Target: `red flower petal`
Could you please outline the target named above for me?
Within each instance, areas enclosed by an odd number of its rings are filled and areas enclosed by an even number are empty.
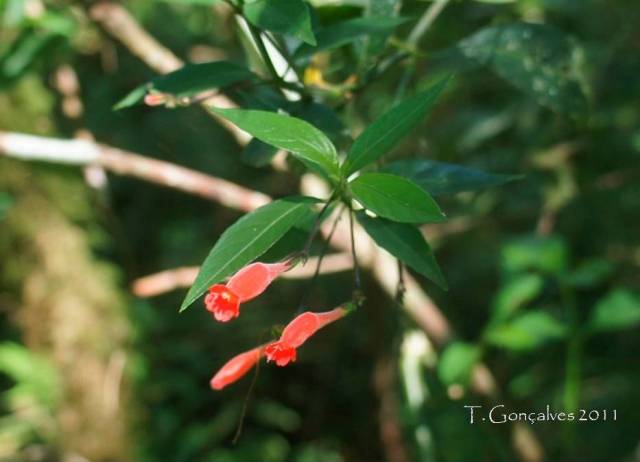
[[[277,341],[270,344],[265,347],[265,354],[268,362],[275,361],[277,365],[281,367],[286,366],[290,362],[295,362],[297,355],[296,349],[286,344],[281,341]]]
[[[205,298],[205,305],[207,310],[213,313],[215,319],[221,322],[227,322],[239,315],[239,306],[240,304],[239,297],[225,285],[216,284],[210,287],[208,293]]]
[[[287,325],[282,334],[280,340],[290,346],[296,348],[300,346],[312,335],[327,324],[343,317],[348,312],[342,308],[337,308],[327,312],[318,313],[306,312],[298,316]]]
[[[262,347],[258,347],[246,352],[239,354],[227,362],[214,376],[210,382],[211,387],[216,390],[220,390],[232,383],[238,380],[242,377],[255,365],[262,355],[264,351]]]
[[[256,263],[250,264],[239,271],[228,281],[227,285],[239,298],[240,302],[244,302],[253,299],[262,293],[279,274],[290,268],[289,262],[283,262],[274,264]]]

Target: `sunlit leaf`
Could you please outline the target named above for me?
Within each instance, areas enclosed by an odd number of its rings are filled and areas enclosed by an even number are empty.
[[[394,222],[381,218],[368,217],[365,212],[361,211],[356,214],[359,222],[376,243],[404,263],[419,273],[430,279],[442,288],[447,290],[447,284],[431,249],[421,232],[413,225]]]
[[[558,274],[562,272],[566,269],[568,256],[566,246],[563,240],[559,237],[551,236],[547,237],[527,236],[512,241],[504,246],[502,252],[502,262],[504,269],[508,272],[518,272],[532,269],[551,274]]]
[[[635,294],[625,289],[620,288],[613,291],[597,302],[591,314],[588,324],[588,329],[593,332],[613,331],[636,327],[640,323],[640,298]]]
[[[263,254],[291,229],[295,225],[305,219],[312,211],[311,205],[316,203],[316,199],[305,197],[292,197],[275,201],[245,215],[226,230],[216,243],[202,265],[195,281],[182,304],[180,310],[184,310],[206,291],[210,285],[221,281]]]
[[[233,109],[217,109],[213,108],[212,111],[221,115],[232,122],[240,128],[262,141],[278,148],[289,151],[300,160],[309,168],[328,177],[338,178],[339,174],[336,149],[326,135],[310,124],[300,119],[286,115],[266,111]]]
[[[350,174],[362,168],[375,161],[396,146],[427,113],[431,108],[446,85],[449,79],[444,79],[427,90],[402,102],[374,121],[354,142],[348,154],[344,167],[345,173]]]
[[[566,327],[559,321],[549,314],[543,311],[538,310],[525,313],[508,322],[491,327],[485,334],[485,339],[492,345],[512,350],[521,351],[531,350],[541,346],[550,341],[559,339],[564,337],[567,331]]]
[[[491,321],[498,322],[508,318],[519,309],[529,302],[536,298],[540,293],[544,284],[543,278],[537,274],[526,274],[520,274],[514,277],[501,287],[497,295],[493,304],[492,311],[493,311]]]
[[[356,200],[369,210],[380,216],[397,222],[414,223],[439,222],[446,218],[436,203],[426,191],[410,181],[398,176],[380,173],[366,173],[359,176],[348,184]]]
[[[443,352],[438,364],[437,372],[440,379],[445,385],[458,384],[466,385],[469,382],[474,365],[479,361],[481,354],[480,348],[476,345],[465,342],[457,341],[448,345]]]

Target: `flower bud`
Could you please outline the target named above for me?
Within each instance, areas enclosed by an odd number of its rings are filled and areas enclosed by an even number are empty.
[[[216,284],[210,287],[208,293],[205,297],[205,305],[208,311],[212,312],[217,321],[226,322],[239,316],[239,308],[241,303],[251,300],[261,294],[279,274],[287,270],[291,267],[290,261],[271,264],[253,263],[243,268],[230,278],[227,284]]]
[[[259,360],[263,355],[264,351],[263,347],[258,347],[233,357],[214,375],[210,382],[211,387],[215,390],[220,390],[230,384],[235,382],[244,376]]]
[[[296,349],[302,345],[309,338],[324,326],[341,318],[347,314],[350,310],[340,307],[327,312],[316,313],[312,312],[305,312],[295,318],[286,326],[279,340],[270,344],[265,347],[265,353],[268,362],[275,361],[278,366],[284,366],[296,360]]]

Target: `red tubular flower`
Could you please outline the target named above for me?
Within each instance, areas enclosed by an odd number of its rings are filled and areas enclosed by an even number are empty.
[[[212,312],[216,320],[223,322],[227,322],[239,315],[239,307],[241,303],[251,300],[261,294],[278,275],[291,267],[291,261],[270,264],[260,263],[250,264],[239,271],[225,284],[217,284],[210,287],[205,299],[205,305],[208,311]]]
[[[234,357],[225,364],[214,376],[210,382],[212,389],[216,390],[220,390],[243,377],[259,360],[264,355],[264,348],[261,346],[240,354]]]
[[[339,319],[346,315],[351,310],[340,307],[327,312],[316,313],[310,312],[303,313],[290,322],[285,328],[279,340],[270,344],[265,347],[265,353],[268,362],[275,361],[278,366],[285,366],[290,362],[296,361],[296,349],[302,345],[305,341],[320,329],[326,325]]]

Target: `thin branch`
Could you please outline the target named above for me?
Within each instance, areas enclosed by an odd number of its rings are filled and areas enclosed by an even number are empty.
[[[149,275],[135,280],[132,284],[132,291],[136,296],[145,298],[157,296],[178,289],[182,289],[190,287],[193,283],[199,271],[199,266],[176,268]],[[323,260],[321,274],[326,274],[342,272],[350,270],[352,264],[351,255],[346,252],[326,255]],[[284,273],[279,277],[289,279],[307,279],[313,276],[318,261],[318,257],[311,257],[304,266],[297,266],[291,270]]]
[[[134,153],[86,140],[64,140],[23,134],[0,132],[0,154],[24,160],[40,161],[81,165],[99,165],[112,172],[120,175],[131,176],[205,198],[221,204],[227,207],[243,211],[250,211],[271,201],[270,197],[262,193],[245,188],[232,182],[167,162],[157,160]]]
[[[359,266],[357,258],[356,249],[355,239],[354,234],[354,228],[353,211],[351,208],[349,211],[350,239],[351,245],[351,251],[353,263],[354,271],[354,277],[355,291],[358,292],[361,290],[361,282]]]
[[[435,0],[425,12],[411,31],[408,37],[407,42],[412,45],[416,45],[421,38],[428,30],[449,2],[449,0]]]
[[[185,63],[171,51],[158,42],[155,38],[150,35],[122,5],[106,1],[97,3],[90,8],[89,15],[97,23],[111,36],[117,40],[132,53],[151,68],[160,74],[165,74],[183,67]],[[227,120],[208,111],[206,112],[229,131],[239,144],[244,145],[248,143],[251,137]],[[228,108],[238,107],[232,100],[219,93],[208,98],[201,104],[205,109],[209,106]]]

